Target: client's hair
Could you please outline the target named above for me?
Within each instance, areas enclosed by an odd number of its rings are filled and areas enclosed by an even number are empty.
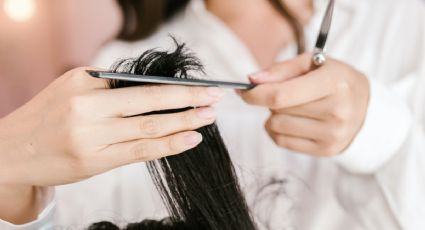
[[[203,135],[203,142],[196,147],[179,155],[166,157],[158,160],[147,162],[147,167],[156,187],[160,194],[168,210],[170,217],[163,220],[145,220],[139,223],[130,224],[124,229],[155,229],[234,230],[238,229],[255,230],[256,226],[251,216],[238,182],[236,174],[227,150],[220,135],[216,123],[196,130]],[[190,78],[190,72],[203,72],[203,68],[199,60],[193,55],[187,52],[184,44],[180,44],[174,40],[177,48],[172,52],[149,50],[143,53],[139,58],[127,59],[117,62],[112,69],[113,71],[144,75],[153,75],[184,78]],[[127,87],[144,85],[141,83],[112,80],[108,83],[111,88]],[[89,230],[108,229],[120,229],[115,225],[109,222],[99,222],[90,226]],[[157,111],[149,114],[172,113],[183,111],[192,108],[182,108],[178,110]]]

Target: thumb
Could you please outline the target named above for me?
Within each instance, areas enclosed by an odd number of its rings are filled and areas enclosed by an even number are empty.
[[[267,69],[254,74],[249,75],[249,78],[252,84],[257,84],[272,83],[277,82],[281,82],[293,78],[303,75],[311,70],[312,66],[311,55],[310,53],[305,53],[300,55],[295,58],[281,63],[277,63],[273,65]]]

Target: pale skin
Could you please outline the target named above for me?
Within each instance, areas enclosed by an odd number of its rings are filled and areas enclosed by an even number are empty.
[[[133,163],[146,161],[180,153],[197,146],[202,140],[202,136],[193,130],[215,122],[215,112],[210,106],[219,101],[223,95],[223,90],[216,88],[173,86],[159,86],[137,87],[110,90],[105,88],[106,84],[103,80],[92,78],[81,67],[64,74],[28,103],[0,121],[0,160],[1,164],[0,171],[0,218],[18,224],[27,222],[35,218],[38,212],[39,205],[35,202],[36,192],[43,187],[77,182],[117,167]],[[136,115],[160,110],[193,107],[199,108],[175,114],[171,114],[129,117]]]
[[[138,87],[131,89],[106,90],[103,82],[87,77],[81,69],[65,74],[23,107],[0,121],[0,162],[8,162],[0,170],[0,219],[19,224],[35,219],[39,208],[35,198],[38,188],[54,185],[76,182],[120,166],[180,153],[199,144],[202,137],[192,130],[211,123],[215,120],[215,115],[210,106],[222,98],[222,91],[215,89],[169,86],[156,87],[145,89]],[[271,113],[265,128],[278,146],[313,156],[336,156],[350,145],[360,129],[364,120],[368,104],[369,92],[368,80],[364,75],[348,65],[331,58],[324,66],[315,69],[311,64],[311,55],[304,54],[283,63],[273,63],[278,52],[294,40],[290,26],[265,0],[207,0],[207,8],[229,26],[248,48],[263,70],[250,76],[251,81],[260,85],[253,90],[238,92],[247,103],[270,109]],[[313,11],[311,0],[286,0],[287,4],[301,22],[308,23]],[[155,110],[188,106],[206,107],[174,115],[163,115],[147,119],[138,117],[130,118],[125,117]]]
[[[251,75],[251,81],[260,85],[250,91],[240,93],[241,97],[249,104],[267,107],[271,113],[265,125],[265,129],[277,145],[293,151],[320,157],[329,157],[339,155],[349,146],[359,131],[363,123],[368,104],[369,90],[368,80],[364,75],[347,65],[336,60],[329,59],[325,65],[317,69],[311,65],[311,54],[307,53],[285,62],[274,65],[263,72]]]

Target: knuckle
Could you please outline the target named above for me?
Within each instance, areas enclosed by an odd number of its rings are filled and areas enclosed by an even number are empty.
[[[83,70],[80,66],[79,68],[75,68],[70,70],[65,74],[68,76],[70,77],[68,78],[74,78],[78,77],[82,74]]]
[[[157,121],[157,119],[150,117],[145,117],[140,120],[139,128],[141,133],[150,136],[155,136],[159,135],[161,129],[160,126],[160,122]]]
[[[266,132],[271,139],[272,141],[276,143],[275,140],[274,136],[274,132],[272,131],[268,128],[264,129],[266,130]]]
[[[141,143],[133,148],[131,152],[132,152],[134,160],[137,161],[144,161],[149,159],[150,155],[149,150],[146,144],[147,143]]]
[[[93,98],[89,95],[79,94],[81,95],[75,95],[70,97],[68,101],[68,108],[71,115],[81,116],[87,114],[93,106]]]
[[[83,97],[81,96],[72,96],[71,98],[70,96],[68,103],[70,111],[73,112],[80,111],[80,107],[81,108],[83,103],[85,103]]]
[[[279,131],[282,127],[282,123],[281,119],[278,119],[280,118],[276,116],[272,116],[269,120],[270,129],[274,131]]]
[[[291,147],[291,145],[289,141],[285,138],[281,136],[277,136],[273,138],[276,144],[281,147],[288,149],[292,148]]]
[[[337,93],[345,93],[349,91],[350,89],[350,84],[345,80],[339,80],[335,85],[335,89]]]
[[[334,130],[330,130],[328,133],[328,142],[332,143],[336,143],[340,141],[342,138],[342,132],[336,129]]]
[[[178,153],[180,149],[175,138],[168,138],[166,141],[166,150],[165,154],[173,154]]]
[[[80,146],[80,144],[83,132],[75,123],[71,123],[70,126],[68,133],[68,146],[75,149],[78,149],[78,146]]]
[[[80,68],[76,68],[69,71],[65,74],[68,85],[69,84],[74,87],[80,88],[84,87],[88,84],[84,84],[86,83],[86,79],[89,79],[86,77],[85,68],[83,67],[78,67]]]
[[[272,132],[272,117],[269,117],[265,123],[264,126],[266,130],[270,132],[271,130]]]
[[[331,119],[332,119],[339,123],[342,123],[346,121],[350,118],[351,114],[351,113],[350,109],[347,106],[339,105],[338,104],[332,108],[330,112],[330,115]]]
[[[69,154],[70,155],[75,158],[80,159],[84,159],[85,155],[87,151],[86,147],[89,146],[93,145],[92,141],[90,138],[92,135],[91,129],[87,127],[82,127],[77,124],[78,125],[72,124],[71,123],[71,128],[69,128],[67,135],[63,138],[68,150]]]
[[[87,159],[87,157],[82,154],[74,154],[73,153],[72,158],[69,162],[69,165],[74,174],[77,175],[78,178],[83,179],[91,176],[91,161]]]
[[[270,105],[272,109],[277,109],[284,106],[283,105],[283,104],[285,100],[285,97],[283,93],[279,92],[275,92],[271,97],[270,101]]]

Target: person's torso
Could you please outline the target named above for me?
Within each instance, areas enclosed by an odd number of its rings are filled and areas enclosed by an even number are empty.
[[[338,200],[341,185],[344,181],[345,172],[331,159],[322,159],[291,152],[277,146],[266,133],[264,124],[269,114],[268,109],[246,105],[234,91],[229,90],[223,101],[216,106],[218,113],[218,125],[241,179],[242,184],[247,194],[249,204],[260,221],[271,221],[274,229],[363,229],[354,216],[347,215],[345,209],[350,207]],[[121,223],[138,221],[142,219],[160,217],[167,214],[143,164],[134,164],[107,173],[77,184],[60,187],[57,191],[58,205],[58,222],[63,226],[79,226],[92,222],[106,219]],[[211,15],[204,15],[203,4],[196,0],[181,14],[171,22],[163,26],[155,35],[144,41],[133,43],[115,42],[105,49],[98,62],[105,68],[118,58],[135,56],[147,49],[155,47],[168,48],[172,46],[172,41],[167,34],[175,36],[178,41],[185,42],[188,46],[204,63],[208,77],[233,81],[247,81],[247,75],[260,69],[248,50],[235,35],[218,20]],[[395,68],[385,56],[385,46],[380,41],[383,37],[376,31],[382,26],[384,15],[379,15],[366,26],[362,17],[369,17],[372,11],[366,0],[351,2],[347,0],[337,3],[328,49],[329,55],[351,64],[369,76],[379,78],[385,76],[390,81],[391,76],[385,75],[393,69],[382,71],[382,61],[390,68]],[[306,37],[307,47],[311,50],[318,32],[323,11],[323,1],[318,1],[318,11],[306,29]],[[276,190],[279,197],[274,200],[258,199],[261,187],[273,181],[283,181]],[[278,61],[294,57],[296,53],[293,44],[279,54]],[[78,210],[77,215],[69,216],[70,210]],[[370,3],[376,9],[377,3]]]

